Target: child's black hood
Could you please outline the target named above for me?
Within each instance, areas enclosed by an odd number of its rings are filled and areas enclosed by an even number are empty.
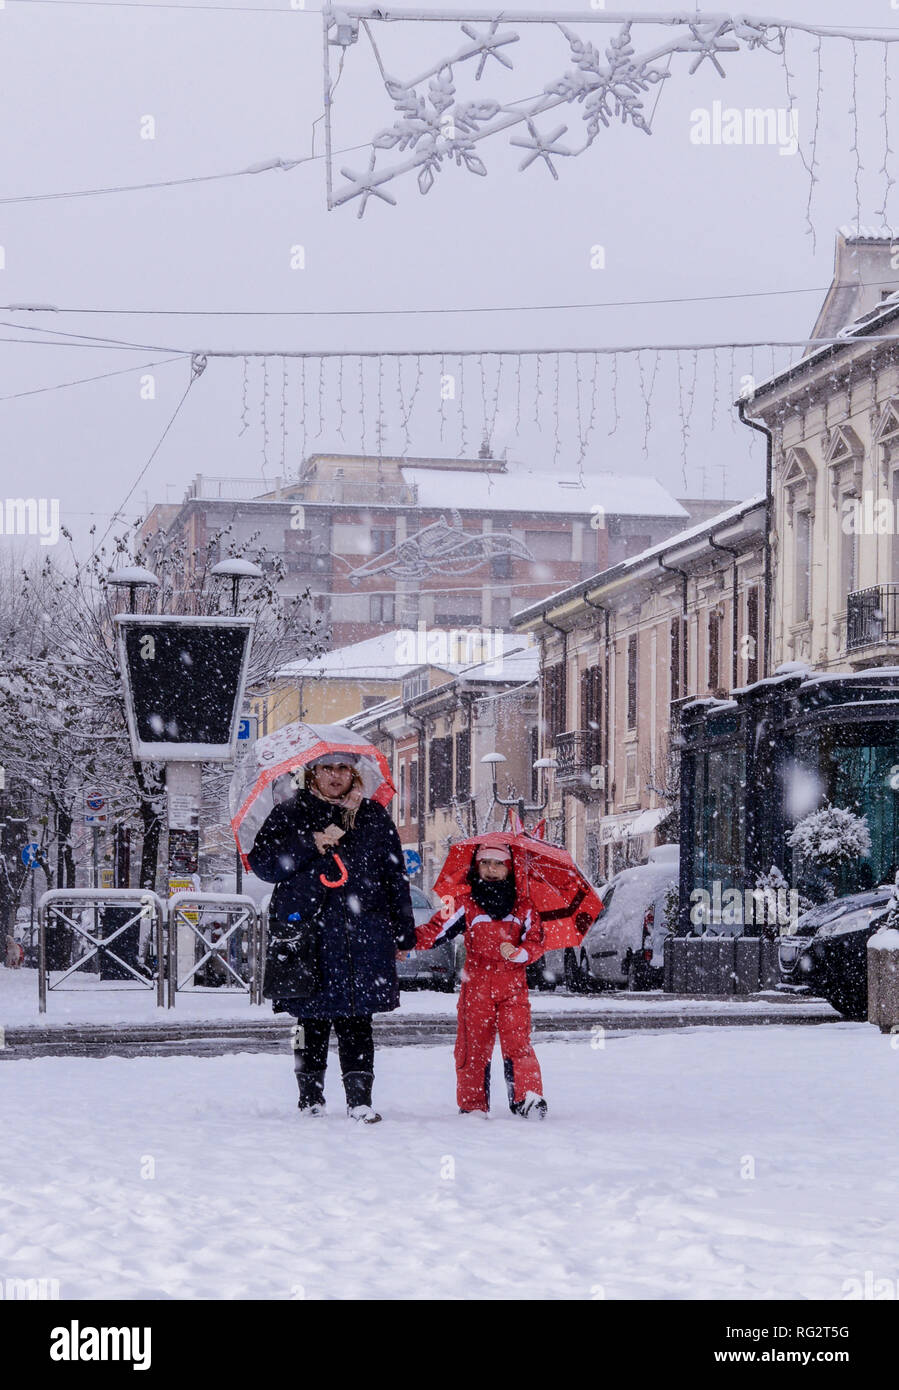
[[[513,911],[516,899],[516,888],[514,876],[514,869],[510,862],[510,871],[505,880],[484,881],[479,877],[475,850],[467,878],[475,904],[497,921]]]

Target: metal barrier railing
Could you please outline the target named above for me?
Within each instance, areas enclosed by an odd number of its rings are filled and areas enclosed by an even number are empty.
[[[245,895],[226,895],[197,892],[181,892],[168,899],[169,927],[169,943],[167,968],[168,986],[168,1007],[175,1007],[176,991],[185,989],[192,980],[196,986],[198,973],[211,963],[231,976],[236,985],[250,996],[250,1003],[262,1003],[262,974],[264,958],[263,937],[260,914],[252,898]],[[183,930],[198,939],[204,952],[182,975],[179,966],[179,936]],[[244,978],[231,959],[232,946],[240,941],[244,930],[247,934],[248,947],[247,956],[248,979]],[[213,909],[218,917],[226,919],[226,929],[216,938],[207,935],[214,923],[201,924],[201,915]]]
[[[48,990],[57,990],[73,975],[95,957],[107,957],[145,988],[156,989],[158,1007],[164,1007],[164,940],[165,906],[154,892],[138,889],[70,889],[51,889],[41,896],[38,909],[39,931],[39,1012],[46,1013]],[[157,969],[155,979],[140,971],[129,961],[110,949],[110,943],[137,924],[150,925],[151,934],[155,928]],[[61,929],[68,931],[89,944],[90,949],[65,970],[56,982],[49,984],[47,965],[47,932]],[[105,907],[134,908],[134,912],[108,935],[99,933],[98,912]],[[94,908],[94,934],[75,917],[77,907]]]

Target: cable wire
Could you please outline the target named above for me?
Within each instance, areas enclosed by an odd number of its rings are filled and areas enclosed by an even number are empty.
[[[65,382],[57,383],[52,385],[9,394],[0,397],[0,402],[12,400],[90,383],[162,366],[177,361],[184,361],[186,354],[142,364],[129,368]]]
[[[108,526],[102,537],[94,546],[92,554],[96,554],[108,536],[110,531],[142,479],[150,467],[182,408],[193,385],[205,367],[198,367],[195,362],[192,367],[190,378],[183,394],[151,453],[122,502],[112,515]]]
[[[832,287],[828,285],[801,288],[645,299],[556,304],[509,305],[387,309],[256,310],[229,309],[115,309],[88,307],[35,306],[33,310],[27,305],[0,306],[0,312],[44,312],[119,316],[214,317],[292,317],[405,316],[424,314],[467,314],[587,310],[607,308],[657,306],[729,301],[806,294],[824,294]],[[877,280],[876,285],[899,284],[898,280]],[[876,282],[864,282],[861,287],[867,287]]]

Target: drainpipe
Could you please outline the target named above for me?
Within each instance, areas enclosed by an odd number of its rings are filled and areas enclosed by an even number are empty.
[[[770,668],[771,637],[770,623],[772,600],[771,534],[773,517],[773,432],[766,426],[747,418],[745,414],[745,400],[741,398],[738,403],[738,412],[740,421],[747,426],[765,435],[766,441],[765,527],[764,594],[764,638],[763,647],[762,678],[768,677]]]
[[[740,553],[737,549],[722,544],[715,541],[714,537],[710,534],[708,538],[710,544],[713,549],[729,554],[733,557],[732,574],[732,674],[731,690],[738,686],[738,656],[737,652],[738,640],[738,589],[737,558]]]
[[[424,867],[424,829],[425,817],[424,794],[424,754],[425,750],[424,735],[424,721],[411,714],[408,710],[404,710],[405,715],[418,731],[418,739],[416,773],[417,785],[416,796],[418,815],[417,821],[418,837],[418,852],[420,861],[422,865],[422,877],[421,882],[423,887],[425,878]]]

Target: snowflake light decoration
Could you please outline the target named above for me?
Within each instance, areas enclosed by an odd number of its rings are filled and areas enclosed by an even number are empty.
[[[523,171],[542,161],[554,179],[559,178],[553,159],[581,155],[614,120],[651,135],[644,104],[647,94],[671,77],[671,60],[676,53],[691,57],[691,75],[707,61],[724,77],[721,55],[759,47],[782,54],[787,21],[741,17],[667,14],[638,22],[675,30],[669,39],[639,54],[632,39],[632,19],[598,14],[563,19],[541,14],[457,15],[465,43],[417,76],[404,81],[387,73],[374,38],[373,25],[403,21],[453,21],[451,14],[352,8],[347,10],[324,10],[326,118],[330,150],[333,85],[330,73],[330,50],[340,48],[342,62],[350,45],[360,41],[360,25],[371,44],[396,119],[373,135],[368,170],[340,169],[345,183],[334,189],[330,158],[327,162],[328,206],[333,209],[358,198],[361,217],[371,197],[396,203],[383,186],[407,173],[415,173],[421,193],[429,193],[441,171],[452,163],[482,177],[488,170],[477,148],[485,140],[521,125],[523,133],[510,136],[510,143],[529,152],[518,167]],[[568,43],[570,66],[536,97],[510,102],[459,94],[458,81],[469,73],[480,83],[492,57],[491,71],[515,69],[509,50],[522,39],[515,26],[549,23]],[[543,135],[534,119],[563,104],[583,106],[583,137],[579,144],[566,148],[556,143],[570,128],[564,124]],[[620,27],[602,50],[569,27],[573,24],[617,23]]]
[[[462,575],[478,570],[488,559],[508,555],[533,561],[534,557],[524,543],[511,536],[495,533],[469,533],[464,531],[459,513],[453,512],[451,525],[443,518],[407,537],[397,545],[349,572],[348,577],[353,584],[377,574],[387,574],[404,581],[437,575]]]

